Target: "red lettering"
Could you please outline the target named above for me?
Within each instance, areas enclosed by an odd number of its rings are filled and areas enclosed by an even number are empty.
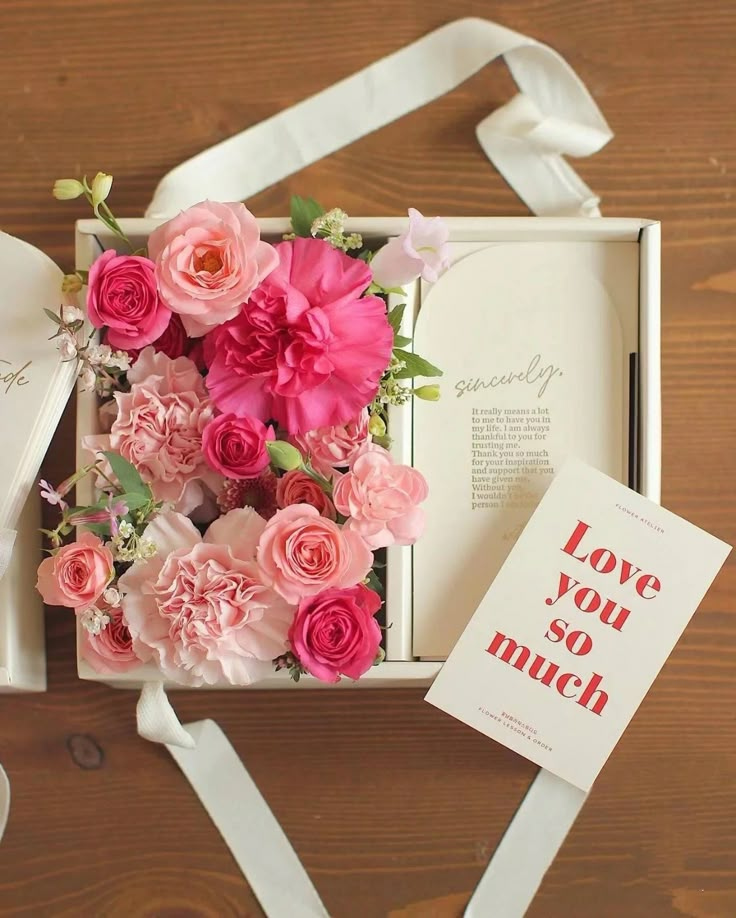
[[[486,652],[499,658],[499,651],[504,644],[505,646],[501,652],[500,659],[504,662],[509,663],[519,670],[523,670],[530,657],[530,650],[526,646],[519,644],[514,640],[500,632],[497,631]],[[513,660],[514,655],[518,652],[518,656]]]
[[[588,702],[592,699],[594,695],[598,696],[592,707],[592,712],[600,716],[608,700],[608,694],[598,687],[602,681],[602,676],[594,672],[578,701],[576,702],[587,709],[591,710],[588,706]]]
[[[648,574],[638,578],[636,585],[636,592],[644,599],[654,599],[661,589],[661,582],[657,577],[651,574]],[[651,595],[647,596],[643,593],[647,589],[651,589],[652,591]]]
[[[616,562],[616,556],[610,550],[602,548],[598,548],[591,553],[590,558],[590,563],[594,570],[601,573],[610,573],[615,568]]]
[[[599,607],[601,602],[601,598],[597,591],[591,588],[582,588],[576,592],[574,599],[577,606],[582,612],[595,612]],[[590,597],[586,605],[586,599]]]
[[[553,662],[547,661],[545,657],[537,653],[535,659],[529,670],[529,675],[534,679],[542,682],[545,686],[550,686],[554,678],[559,670],[559,666]],[[538,676],[543,663],[547,663],[547,668],[543,676]]]
[[[550,597],[545,599],[545,603],[549,606],[554,605],[561,597],[565,595],[577,586],[580,586],[580,581],[574,580],[562,571],[560,574],[560,580],[557,597],[553,599]]]
[[[565,644],[568,650],[576,656],[581,656],[589,653],[593,646],[593,642],[591,638],[586,632],[580,630],[576,630],[568,634]],[[581,636],[583,639],[578,648],[578,640]]]
[[[615,629],[621,632],[624,624],[630,614],[630,610],[622,606],[619,607],[619,611],[614,621],[611,621],[611,615],[617,607],[616,603],[612,600],[608,598],[599,616],[602,623],[610,625]]]
[[[580,556],[574,553],[586,532],[590,529],[590,526],[582,521],[579,521],[576,527],[562,550],[576,559],[584,562],[588,556],[587,554]]]
[[[564,639],[569,622],[559,619],[555,619],[548,625],[548,630],[545,634],[545,638],[554,643],[560,642]],[[549,636],[551,631],[553,636]]]
[[[575,693],[569,695],[565,693],[565,689],[569,681],[572,680],[576,684],[576,688],[580,688],[583,683],[579,677],[571,673],[565,673],[559,677],[556,683],[556,689],[563,697],[570,698],[576,698]]]
[[[626,583],[639,573],[641,572],[641,568],[634,565],[630,562],[622,558],[621,563],[620,582],[622,585]]]

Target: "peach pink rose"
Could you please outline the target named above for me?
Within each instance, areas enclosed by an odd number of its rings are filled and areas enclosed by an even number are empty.
[[[266,524],[251,508],[233,510],[211,524],[203,538],[188,518],[169,510],[158,515],[144,531],[143,537],[152,541],[158,549],[152,559],[136,561],[118,581],[123,595],[123,613],[131,634],[133,650],[143,659],[153,659],[166,677],[186,685],[251,684],[271,672],[271,660],[285,652],[287,633],[296,609],[273,590],[255,561],[256,546]]]
[[[103,593],[114,574],[114,561],[111,552],[95,534],[86,531],[79,534],[77,541],[64,546],[57,552],[43,561],[39,567],[37,588],[47,605],[75,608],[85,607],[95,603]]]
[[[156,277],[161,298],[172,311],[181,315],[187,333],[192,337],[201,336],[214,327],[237,316],[243,304],[259,284],[278,264],[278,256],[274,247],[261,240],[259,227],[255,217],[242,203],[224,203],[205,201],[191,207],[155,229],[149,237],[148,251],[156,266]]]
[[[373,444],[354,461],[350,470],[334,483],[333,500],[337,510],[349,518],[345,527],[359,534],[373,550],[395,544],[412,545],[420,536],[424,527],[424,512],[418,505],[428,497],[428,486],[422,474],[412,467],[395,463],[390,452]]]
[[[316,429],[294,438],[297,445],[309,458],[314,469],[327,478],[331,478],[334,469],[348,467],[361,450],[372,441],[368,428],[369,414],[367,409],[363,409],[355,419],[344,424]]]
[[[372,553],[358,533],[342,528],[332,521],[321,516],[315,507],[303,504],[289,506],[279,511],[266,525],[258,543],[257,560],[276,591],[291,603],[334,587],[342,588],[355,585],[366,577],[372,565]]]
[[[140,665],[141,661],[133,650],[131,634],[125,622],[121,609],[103,609],[110,617],[112,621],[96,636],[85,630],[82,647],[82,656],[97,673],[112,674],[125,672]]]
[[[174,360],[150,347],[144,349],[128,374],[131,390],[127,393],[116,392],[117,414],[108,435],[84,437],[83,446],[93,452],[115,450],[134,465],[144,480],[149,483],[157,500],[169,502],[180,512],[189,514],[202,505],[210,495],[218,494],[222,484],[222,476],[208,466],[202,451],[203,432],[214,416],[215,410],[207,394],[202,377],[190,359],[181,357]]]
[[[336,516],[334,505],[320,485],[308,474],[299,470],[293,470],[285,473],[278,481],[276,494],[278,506],[282,509],[288,506],[298,504],[307,504],[316,508],[323,517],[334,520]]]
[[[375,617],[382,604],[379,595],[361,584],[345,589],[329,589],[317,595],[301,601],[289,632],[289,641],[293,652],[307,671],[322,682],[338,683],[341,674],[356,680],[371,668],[377,656],[381,638],[381,631]]]

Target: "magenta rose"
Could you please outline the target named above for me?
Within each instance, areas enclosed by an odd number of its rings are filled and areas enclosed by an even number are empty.
[[[151,343],[154,351],[162,353],[172,359],[189,355],[193,342],[187,336],[179,316],[172,314],[169,322],[161,336]],[[124,348],[130,358],[131,365],[137,360],[141,352],[141,348]],[[107,330],[104,336],[104,343],[111,344]]]
[[[338,478],[334,485],[333,500],[338,511],[349,518],[346,527],[359,533],[372,550],[396,544],[411,545],[420,537],[424,526],[424,512],[418,505],[428,497],[428,486],[422,474],[412,467],[395,463],[390,453],[381,447],[373,445],[361,453],[353,463],[350,471]]]
[[[356,533],[342,528],[332,521],[321,516],[316,508],[310,505],[298,504],[284,508],[268,521],[259,541],[257,553],[258,562],[276,591],[292,604],[307,596],[311,596],[331,587],[350,587],[363,580],[372,566],[372,554],[361,537]]]
[[[322,240],[301,238],[276,246],[280,263],[254,292],[238,317],[213,332],[214,342],[205,349],[210,369],[206,384],[220,411],[276,420],[293,436],[322,427],[342,425],[352,421],[376,394],[381,376],[392,358],[393,332],[387,320],[385,302],[377,296],[362,296],[371,281],[371,271],[363,261],[349,257]]]
[[[367,409],[363,409],[355,419],[341,425],[320,428],[295,437],[296,444],[309,458],[314,469],[324,476],[330,478],[334,469],[348,467],[363,448],[371,442],[371,436],[368,429],[369,414]]]
[[[381,630],[375,618],[381,606],[381,598],[361,583],[346,589],[329,589],[317,595],[301,601],[294,620],[289,630],[289,640],[293,652],[307,672],[322,681],[332,683],[339,682],[341,674],[356,680],[370,669],[377,657],[381,639]]]
[[[278,506],[282,509],[288,506],[296,504],[307,504],[316,508],[323,517],[334,520],[336,516],[334,505],[320,485],[308,474],[299,470],[293,470],[285,473],[278,481],[276,494]]]
[[[148,243],[149,254],[156,264],[156,276],[161,297],[172,311],[181,315],[188,334],[192,337],[200,336],[214,327],[235,317],[258,284],[277,266],[278,258],[274,247],[262,241],[256,219],[242,203],[224,203],[205,201],[191,207],[151,232]]]
[[[270,461],[265,442],[276,438],[272,427],[267,427],[258,419],[247,417],[239,418],[232,414],[223,414],[213,419],[205,428],[203,434],[202,446],[205,459],[211,467],[231,479],[247,479],[256,477],[268,466]]]
[[[77,541],[64,546],[53,555],[45,559],[39,566],[37,588],[46,604],[74,608],[86,607],[96,602],[103,593],[114,574],[114,563],[112,554],[97,536],[86,531],[79,534]]]
[[[113,347],[125,350],[142,348],[160,337],[169,323],[171,311],[160,299],[157,289],[153,262],[143,256],[129,255],[119,255],[113,250],[107,250],[90,267],[88,283],[87,310],[90,321],[96,328],[107,327],[106,341]]]
[[[103,674],[113,674],[125,672],[140,665],[141,661],[133,649],[130,631],[125,623],[121,609],[112,609],[102,608],[112,619],[99,634],[95,635],[85,630],[82,648],[82,656],[96,672]]]

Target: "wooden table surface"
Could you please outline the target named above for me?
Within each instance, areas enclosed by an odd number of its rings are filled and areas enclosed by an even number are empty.
[[[160,176],[177,162],[318,90],[453,18],[471,14],[490,18],[556,47],[586,81],[617,135],[612,144],[578,170],[603,199],[604,214],[657,218],[663,221],[663,503],[727,541],[736,541],[736,276],[720,278],[736,268],[736,116],[736,5],[730,0],[528,0],[503,2],[254,0],[247,2],[93,2],[89,0],[4,0],[0,31],[0,221],[3,229],[27,239],[68,268],[73,264],[73,219],[86,215],[81,205],[55,203],[49,195],[53,178],[103,169],[116,175],[113,201],[120,216],[141,215]],[[534,772],[533,765],[424,704],[420,690],[337,693],[180,693],[174,701],[182,719],[218,718],[247,764],[336,918],[448,918],[459,915]],[[133,695],[76,680],[71,616],[51,611],[47,618],[49,690],[45,695],[3,698],[1,754],[15,793],[11,819],[0,853],[0,915],[132,918],[261,915],[259,908],[218,835],[165,750],[136,738]],[[736,557],[718,580],[612,756],[529,912],[532,918],[718,918],[736,915],[736,622]],[[512,83],[502,64],[493,65],[448,96],[251,200],[259,216],[283,215],[292,192],[306,193],[358,215],[398,214],[411,203],[428,213],[514,215],[527,212],[476,147],[472,129],[481,118],[511,96]],[[73,469],[74,417],[70,407],[43,468],[56,481]]]

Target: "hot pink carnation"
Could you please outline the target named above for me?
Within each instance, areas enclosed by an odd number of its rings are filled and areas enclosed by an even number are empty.
[[[251,509],[236,509],[215,521],[202,537],[188,518],[173,512],[163,512],[145,529],[144,538],[152,540],[158,550],[152,559],[137,562],[118,580],[124,594],[123,609],[136,653],[143,658],[153,658],[167,678],[189,685],[228,683],[245,686],[270,673],[272,660],[285,652],[287,633],[296,610],[271,588],[255,560],[256,545],[266,522]]]
[[[131,385],[130,393],[115,393],[117,416],[108,435],[86,437],[83,441],[85,447],[94,452],[113,449],[131,462],[150,486],[156,499],[172,503],[178,511],[188,514],[204,503],[209,493],[218,494],[223,477],[207,466],[202,450],[203,431],[214,416],[215,410],[208,396],[201,376],[192,361],[184,357],[173,360],[149,347],[144,350],[128,374]]]
[[[333,498],[337,511],[350,518],[345,526],[359,534],[373,550],[392,545],[412,545],[420,536],[424,527],[424,511],[418,506],[429,495],[426,481],[419,471],[409,466],[396,464],[389,452],[374,445],[362,453],[353,463],[351,470],[337,480],[334,485]]]
[[[371,436],[368,429],[369,414],[367,409],[363,409],[355,419],[337,426],[323,427],[303,434],[294,438],[301,451],[308,456],[314,469],[326,477],[331,478],[334,468],[341,468],[349,466],[363,448],[371,442]]]
[[[141,661],[133,650],[131,634],[124,620],[121,609],[103,609],[112,619],[98,635],[93,635],[87,631],[83,633],[82,656],[97,673],[112,674],[125,672],[140,665]]]
[[[361,297],[372,279],[368,265],[337,250],[322,240],[300,238],[278,245],[279,265],[253,294],[237,318],[213,332],[215,339],[207,350],[211,358],[207,385],[220,411],[276,420],[291,434],[300,434],[321,427],[345,424],[355,417],[376,395],[380,378],[390,360],[394,340],[383,300],[374,296]]]
[[[193,337],[200,336],[214,327],[235,317],[258,284],[277,266],[278,258],[274,247],[262,241],[256,219],[242,203],[222,203],[205,201],[191,207],[153,231],[148,242],[149,254],[156,264],[156,276],[161,297],[171,310],[181,315],[188,334]]]
[[[90,321],[97,328],[107,327],[106,341],[114,348],[139,349],[153,342],[163,334],[171,317],[171,312],[158,296],[153,263],[147,258],[134,255],[119,255],[113,250],[107,250],[90,267],[88,283],[87,310]]]
[[[355,585],[366,577],[372,565],[372,554],[359,534],[340,527],[334,522],[321,516],[316,507],[301,504],[289,506],[281,510],[267,523],[259,542],[257,552],[258,562],[274,587],[288,602],[295,603],[304,597],[314,595],[332,587],[346,587]]]
[[[298,504],[307,504],[316,508],[323,517],[334,520],[336,516],[334,505],[320,485],[308,474],[299,470],[293,470],[285,473],[278,481],[276,494],[278,505],[282,509],[288,506]]]
[[[37,588],[46,604],[73,608],[86,607],[96,602],[105,590],[114,573],[114,561],[111,553],[97,536],[90,532],[85,531],[80,533],[76,541],[61,548],[53,555],[45,559],[39,566]]]
[[[300,603],[293,623],[289,631],[289,640],[293,652],[307,671],[319,680],[332,683],[338,682],[341,674],[356,680],[371,668],[377,656],[381,638],[381,631],[375,617],[381,606],[380,596],[361,584],[346,589],[329,589]]]

